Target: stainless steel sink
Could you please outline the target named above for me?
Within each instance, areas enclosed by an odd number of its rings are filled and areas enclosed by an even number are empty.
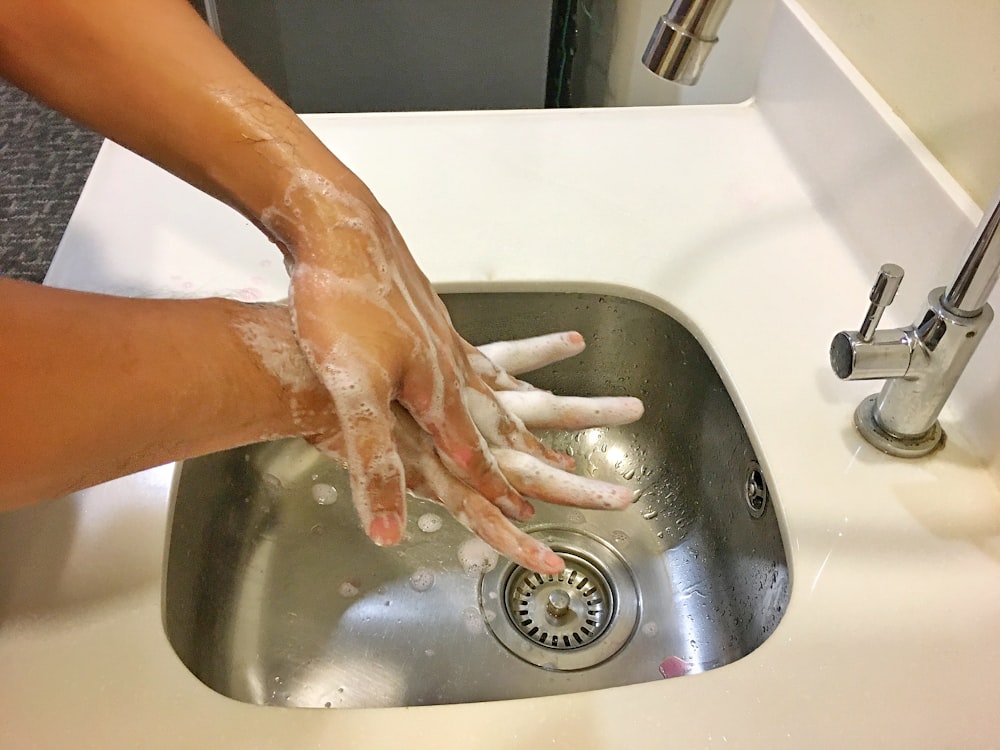
[[[624,512],[584,511],[536,504],[538,514],[525,528],[544,537],[567,559],[567,572],[555,579],[528,572],[496,556],[431,502],[412,500],[406,541],[397,548],[377,548],[360,532],[344,472],[301,440],[257,444],[185,462],[172,509],[164,597],[166,634],[183,663],[210,688],[243,702],[308,707],[371,707],[472,702],[573,692],[654,680],[721,667],[751,653],[775,630],[788,603],[789,577],[774,501],[740,418],[710,359],[692,335],[671,317],[645,304],[609,295],[529,292],[446,295],[457,328],[475,343],[576,328],[589,340],[585,354],[530,375],[533,384],[569,395],[639,395],[647,407],[642,422],[626,427],[544,435],[548,443],[575,455],[581,473],[625,483],[634,489],[635,503]]]

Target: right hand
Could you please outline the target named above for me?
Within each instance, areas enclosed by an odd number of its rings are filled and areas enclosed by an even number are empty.
[[[558,467],[569,466],[568,458],[545,447],[503,404],[494,391],[496,373],[453,329],[447,311],[414,261],[390,218],[357,178],[344,177],[339,185],[314,173],[304,173],[290,183],[283,206],[265,213],[261,221],[292,255],[290,301],[297,338],[317,377],[328,388],[342,431],[334,451],[348,466],[353,494],[366,532],[379,545],[397,544],[405,527],[406,466],[401,453],[399,422],[404,413],[424,432],[440,464],[460,482],[512,519],[527,520],[533,513],[532,507],[502,471],[495,450],[514,450]],[[412,437],[413,426],[403,419],[402,434]]]

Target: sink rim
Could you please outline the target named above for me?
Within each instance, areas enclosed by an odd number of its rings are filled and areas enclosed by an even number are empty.
[[[719,381],[723,393],[736,414],[737,420],[742,419],[736,408],[735,398],[728,392],[721,374],[709,355],[709,351],[699,339],[678,320],[658,307],[647,305],[642,301],[620,296],[609,292],[607,286],[602,287],[601,292],[575,292],[562,289],[555,293],[537,287],[546,285],[528,285],[535,288],[528,290],[528,294],[542,292],[543,297],[554,294],[567,300],[574,296],[585,296],[594,298],[594,302],[603,304],[610,299],[610,305],[621,304],[636,305],[647,308],[653,311],[659,316],[669,321],[669,325],[677,326],[685,337],[690,338],[696,348],[704,357],[710,368]],[[761,641],[736,657],[717,663],[711,663],[707,668],[712,669],[722,666],[726,666],[744,659],[764,642],[769,639],[787,612],[792,586],[789,567],[790,558],[786,534],[780,523],[780,515],[777,511],[778,504],[773,502],[768,504],[772,511],[771,516],[778,534],[778,551],[780,556],[776,559],[782,566],[785,588],[783,592],[784,604],[778,608],[780,614],[775,624],[771,626],[767,636]],[[177,471],[176,489],[172,497],[171,508],[171,517],[168,531],[172,532],[174,527],[174,512],[176,508],[176,501],[183,471]],[[163,597],[164,601],[164,621],[166,626],[167,616],[166,612],[169,605],[167,593],[168,571],[164,581]],[[471,293],[477,297],[491,297],[505,292],[488,292],[476,291]],[[741,423],[742,433],[749,443],[751,436],[745,424]],[[757,457],[751,442],[749,448],[752,456]],[[508,696],[500,700],[516,699],[520,696]],[[175,645],[172,637],[168,636],[172,646]],[[470,294],[467,292],[456,292],[455,294]],[[182,656],[182,660],[187,667],[187,662]],[[517,285],[522,289],[526,285]],[[602,689],[599,687],[587,689]],[[577,690],[572,690],[568,692],[577,692]],[[486,700],[495,700],[495,698],[490,698]],[[407,705],[421,705],[417,703]]]

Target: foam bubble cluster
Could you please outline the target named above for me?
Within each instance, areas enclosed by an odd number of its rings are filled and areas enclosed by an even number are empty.
[[[424,592],[432,588],[435,582],[435,577],[433,572],[426,568],[419,568],[410,575],[409,580],[410,585],[416,592]]]
[[[499,553],[480,538],[470,538],[461,544],[458,550],[458,557],[466,574],[472,577],[476,577],[493,569],[498,561]]]
[[[440,516],[432,513],[425,513],[419,517],[417,523],[418,527],[422,532],[429,533],[433,533],[439,530],[442,526],[442,520]]]

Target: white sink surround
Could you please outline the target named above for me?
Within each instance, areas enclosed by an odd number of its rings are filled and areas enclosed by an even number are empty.
[[[907,323],[930,288],[950,280],[980,213],[790,0],[777,4],[757,97],[740,105],[581,111],[316,116],[309,123],[381,197],[431,279],[443,289],[537,288],[616,291],[669,311],[689,325],[716,360],[744,416],[777,497],[793,582],[788,612],[770,640],[739,662],[703,674],[595,692],[519,701],[403,709],[284,709],[241,704],[211,692],[185,669],[168,644],[160,622],[161,567],[174,466],[161,467],[0,519],[0,748],[486,748],[837,747],[996,747],[1000,656],[1000,493],[998,486],[1000,332],[989,331],[944,416],[949,445],[928,458],[909,462],[885,457],[861,441],[850,425],[853,408],[879,384],[840,383],[829,370],[826,350],[834,332],[859,325],[878,264],[892,260],[908,271],[888,323]],[[247,299],[282,297],[285,278],[278,253],[241,217],[109,142],[102,150],[49,274],[51,285],[124,293],[171,295],[232,294]]]

